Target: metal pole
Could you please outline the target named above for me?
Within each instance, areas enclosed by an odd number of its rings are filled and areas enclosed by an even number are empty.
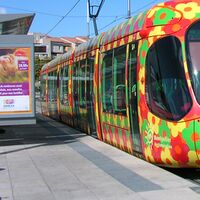
[[[98,34],[97,24],[96,21],[96,17],[93,17],[93,21],[95,33],[96,37]]]
[[[90,23],[89,10],[89,3],[87,0],[87,35],[89,39],[90,33],[90,26],[89,21]]]
[[[127,18],[131,18],[131,0],[128,0],[128,11],[127,16],[128,14]]]
[[[98,32],[96,18],[97,18],[102,7],[105,0],[101,0],[101,1],[100,5],[91,5],[90,0],[88,0],[89,17],[89,18],[93,19],[93,21],[95,33],[96,37],[98,34]],[[97,8],[97,12],[96,9],[96,7]],[[96,11],[96,14],[95,12]]]

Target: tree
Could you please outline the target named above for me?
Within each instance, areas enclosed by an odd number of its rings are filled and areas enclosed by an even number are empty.
[[[40,88],[39,78],[40,76],[40,72],[43,66],[44,65],[52,60],[50,58],[40,59],[39,57],[35,57],[35,88],[36,92],[39,92]]]
[[[40,59],[39,57],[35,57],[35,81],[39,81],[40,72],[42,67],[43,67],[43,65],[51,61],[51,59],[50,58]]]

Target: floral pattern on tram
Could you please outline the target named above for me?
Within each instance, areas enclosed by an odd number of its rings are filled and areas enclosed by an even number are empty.
[[[125,71],[129,72],[128,58],[131,44],[137,42],[137,92],[138,114],[140,137],[142,149],[138,156],[142,155],[147,161],[164,166],[181,167],[200,167],[200,106],[195,96],[187,56],[187,45],[186,34],[191,25],[200,19],[200,0],[195,0],[191,1],[185,0],[176,0],[158,4],[151,9],[130,19],[84,44],[76,48],[76,58],[72,58],[69,71],[71,79],[69,80],[70,110],[74,106],[73,91],[73,63],[89,58],[88,54],[94,58],[94,72],[93,76],[94,96],[94,108],[96,124],[97,137],[102,140],[132,154],[136,152],[134,138],[131,133],[130,112],[130,100],[126,98],[126,107],[123,111],[127,114],[106,111],[102,102],[107,98],[101,96],[103,88],[102,74],[103,54],[121,47],[126,47],[126,67]],[[163,109],[159,114],[159,109],[155,113],[149,102],[147,91],[148,87],[147,82],[147,73],[148,55],[153,45],[166,38],[180,46],[178,54],[181,64],[181,69],[184,73],[184,82],[186,93],[190,97],[184,97],[190,102],[183,107],[184,112],[177,116],[171,116],[166,111],[164,118]],[[129,76],[126,72],[125,81],[123,87],[126,88],[126,96],[129,97]],[[44,79],[46,79],[46,73],[50,69],[47,66],[43,68]],[[86,109],[79,108],[79,113],[84,117]],[[87,125],[81,129],[87,129],[88,125],[83,121],[81,125]],[[65,114],[67,110],[63,110]]]
[[[139,92],[140,94],[138,99],[139,105],[139,118],[141,134],[143,141],[143,149],[146,160],[158,164],[172,166],[183,166],[187,167],[192,166],[199,166],[200,162],[200,125],[199,121],[189,120],[191,119],[195,119],[199,110],[195,105],[184,118],[177,122],[173,122],[161,119],[149,111],[146,101],[145,92],[145,86],[144,82],[145,76],[145,70],[146,56],[151,45],[156,41],[165,35],[173,33],[173,36],[175,36],[181,41],[184,67],[185,72],[190,94],[193,94],[192,90],[190,77],[188,73],[188,69],[185,51],[185,39],[186,29],[189,25],[200,17],[200,1],[188,2],[179,3],[170,1],[165,3],[160,4],[151,10],[147,16],[146,23],[155,25],[157,25],[151,28],[147,28],[146,32],[148,33],[146,37],[147,39],[144,38],[140,44],[139,62],[140,60],[139,69],[139,75],[138,79],[139,83]],[[170,5],[170,9],[164,7]],[[162,27],[158,25],[162,23]]]
[[[127,116],[116,115],[103,113],[101,122],[102,124],[102,133],[103,139],[104,141],[113,145],[123,150],[132,154],[133,153],[133,149],[132,136],[130,132],[130,122],[128,119],[128,110],[127,112]],[[137,34],[133,34],[133,31],[136,32],[142,29],[146,15],[146,12],[144,12],[115,27],[103,35],[101,40],[101,44],[103,44],[101,51],[101,52],[105,52],[117,47],[124,45],[132,41],[135,41],[139,35]],[[102,91],[102,83],[100,83],[99,87],[99,91]],[[129,84],[126,76],[125,85]],[[99,64],[102,65],[102,63]],[[128,102],[125,103],[128,104]]]

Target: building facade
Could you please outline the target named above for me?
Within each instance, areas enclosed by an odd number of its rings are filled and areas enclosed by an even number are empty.
[[[81,36],[73,37],[53,37],[39,33],[28,33],[34,36],[34,42],[35,56],[40,58],[41,59],[51,58],[52,59],[59,55],[63,54],[74,48],[80,44],[87,41],[89,39],[86,37]]]

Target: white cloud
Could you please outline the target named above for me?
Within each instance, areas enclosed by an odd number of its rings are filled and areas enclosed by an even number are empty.
[[[7,12],[5,8],[0,7],[0,14],[6,14]]]

